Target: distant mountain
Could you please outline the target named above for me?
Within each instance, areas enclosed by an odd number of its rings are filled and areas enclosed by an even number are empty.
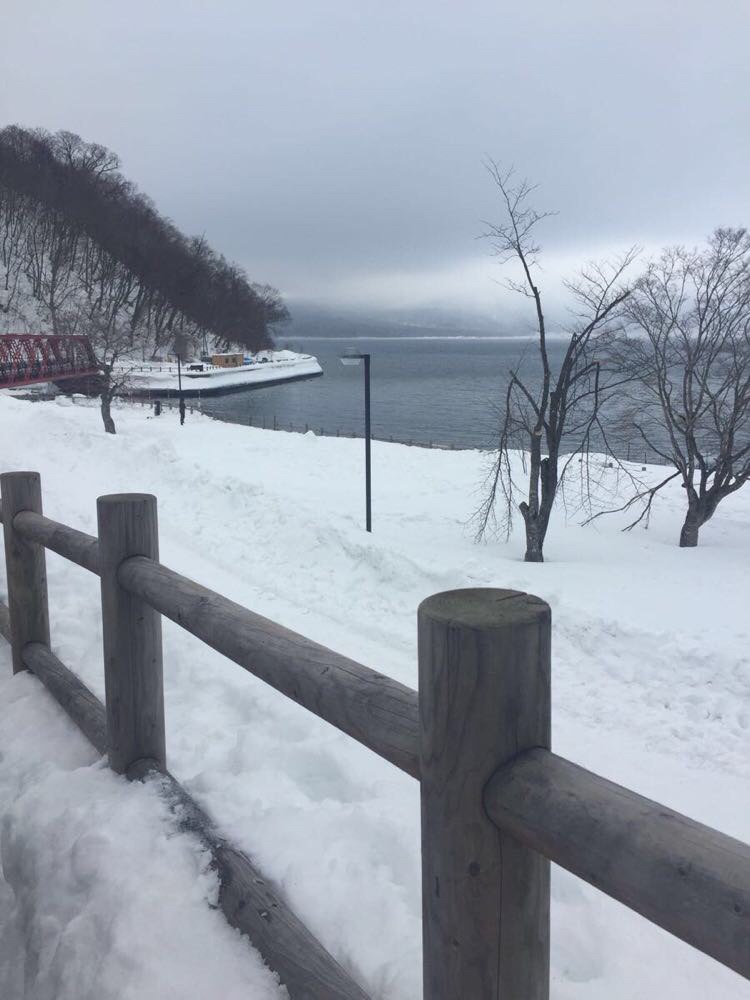
[[[276,330],[276,342],[308,337],[324,337],[338,339],[364,338],[368,337],[469,336],[483,337],[492,336],[512,337],[528,332],[526,320],[514,322],[514,316],[505,317],[501,320],[484,314],[433,308],[376,310],[370,311],[300,302],[289,305],[292,319]]]

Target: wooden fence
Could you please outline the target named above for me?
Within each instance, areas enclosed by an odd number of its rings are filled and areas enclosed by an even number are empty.
[[[155,781],[173,809],[176,824],[198,836],[210,852],[220,881],[220,904],[230,923],[248,935],[296,1000],[364,1000],[366,994],[305,927],[250,859],[223,840],[213,823],[167,770],[162,679],[161,615],[166,616],[239,665],[420,781],[422,802],[423,943],[424,997],[430,1000],[546,1000],[549,995],[549,862],[553,861],[746,978],[750,978],[750,847],[574,765],[550,751],[550,609],[540,599],[510,590],[459,590],[431,596],[418,609],[419,692],[288,630],[163,566],[158,559],[156,498],[144,495],[106,496],[98,499],[98,539],[43,516],[39,474],[19,471],[0,475],[9,607],[0,604],[0,632],[11,642],[13,669],[34,672],[115,771],[128,777]],[[51,652],[44,549],[49,549],[101,577],[106,706]]]

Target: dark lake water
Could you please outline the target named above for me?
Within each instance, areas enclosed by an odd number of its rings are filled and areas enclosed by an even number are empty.
[[[535,341],[477,338],[358,338],[352,341],[307,337],[278,343],[317,356],[325,374],[320,378],[202,399],[203,412],[225,421],[271,426],[298,430],[311,429],[331,435],[363,435],[363,367],[342,366],[338,357],[349,350],[371,353],[371,407],[373,436],[389,440],[463,448],[492,448],[497,440],[498,408],[502,406],[509,372],[521,359],[521,370],[532,384],[539,364]],[[553,368],[561,362],[565,345],[552,340],[549,353]],[[633,434],[633,457],[643,458],[643,447],[636,446]],[[621,434],[618,449],[624,452],[626,445]]]

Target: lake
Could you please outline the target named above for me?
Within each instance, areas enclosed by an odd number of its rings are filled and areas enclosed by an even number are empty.
[[[498,410],[503,406],[509,371],[521,361],[521,371],[530,384],[538,384],[538,349],[535,341],[505,338],[358,338],[350,340],[308,337],[279,342],[279,346],[314,354],[322,365],[324,377],[203,399],[201,405],[203,412],[219,419],[239,423],[249,423],[298,430],[310,429],[330,435],[363,435],[363,367],[342,366],[338,356],[351,351],[371,353],[371,407],[373,436],[389,440],[463,448],[491,448],[497,440]],[[559,367],[564,351],[563,341],[550,341],[549,354],[553,368]],[[633,432],[633,457],[644,457]],[[618,450],[625,452],[626,443],[621,440]]]

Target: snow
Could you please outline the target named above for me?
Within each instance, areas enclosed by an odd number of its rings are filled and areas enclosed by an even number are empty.
[[[93,534],[98,494],[144,490],[159,495],[161,560],[178,571],[346,655],[416,686],[416,607],[429,593],[460,586],[501,586],[528,590],[551,602],[553,617],[553,746],[556,752],[738,838],[750,841],[750,661],[747,617],[750,490],[726,500],[693,551],[676,548],[683,492],[675,487],[658,502],[648,531],[621,532],[620,516],[580,527],[580,517],[556,512],[543,566],[521,563],[521,534],[477,546],[469,521],[479,499],[487,458],[476,452],[433,451],[379,442],[373,444],[373,535],[364,533],[363,442],[245,428],[191,415],[182,429],[172,413],[155,419],[138,407],[117,409],[118,436],[104,435],[96,408],[0,399],[0,470],[36,467],[41,473],[47,514]],[[280,994],[255,954],[207,905],[216,889],[190,837],[174,835],[154,794],[112,776],[31,676],[11,677],[8,651],[0,642],[0,780],[3,803],[0,957],[0,995],[11,995],[24,931],[32,997],[196,997],[214,1000],[240,995],[261,1000]],[[170,768],[235,841],[280,885],[298,914],[376,999],[411,1000],[421,994],[418,784],[165,621],[165,690]],[[557,1000],[630,1000],[672,992],[683,1000],[750,1000],[750,984],[562,871],[553,871],[552,995]],[[60,657],[103,697],[98,580],[48,552],[52,641]],[[618,490],[617,470],[605,471],[610,490]]]
[[[171,836],[166,809],[152,787],[126,784],[108,769],[32,676],[11,677],[8,656],[3,654],[0,675],[3,718],[0,730],[3,758],[0,764],[0,797],[5,805],[2,826],[0,900],[0,995],[6,1000],[183,1000],[187,997],[280,1000],[286,995],[259,957],[208,903],[216,899],[217,883],[198,847],[189,838]]]

